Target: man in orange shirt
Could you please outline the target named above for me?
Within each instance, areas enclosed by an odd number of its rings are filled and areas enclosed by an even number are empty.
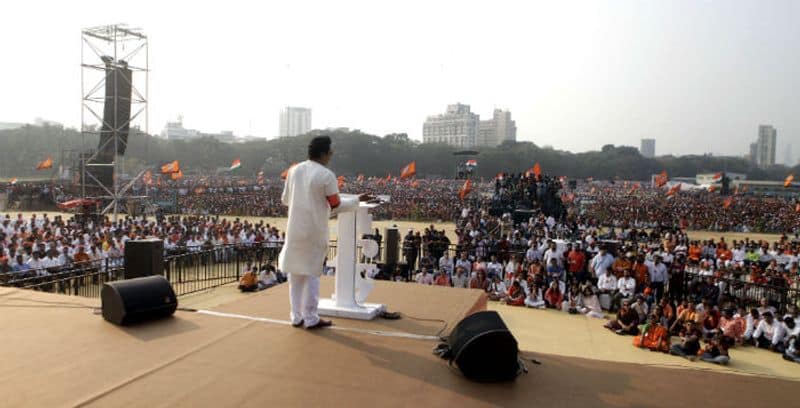
[[[692,242],[688,249],[688,260],[695,263],[699,262],[702,256],[702,250],[698,244],[698,241],[693,241],[695,242]]]
[[[635,279],[637,284],[636,293],[642,293],[647,286],[648,288],[650,283],[649,274],[649,269],[645,263],[644,255],[640,254],[637,259],[632,268],[633,270],[633,276]]]

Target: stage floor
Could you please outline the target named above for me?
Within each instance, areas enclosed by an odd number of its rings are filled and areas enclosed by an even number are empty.
[[[584,406],[739,406],[791,404],[797,382],[712,372],[689,376],[685,370],[522,353],[541,361],[541,365],[529,364],[530,373],[508,384],[476,384],[461,377],[458,371],[431,353],[436,341],[374,334],[375,330],[430,335],[441,329],[441,323],[410,320],[365,322],[336,319],[337,327],[349,329],[309,331],[280,324],[178,311],[173,318],[123,329],[105,322],[91,307],[99,305],[93,300],[5,288],[0,288],[0,327],[3,333],[0,351],[0,389],[4,396],[3,406],[196,406]],[[369,300],[387,303],[389,308],[422,318],[440,318],[451,326],[470,310],[482,307],[482,294],[473,291],[380,282]],[[221,312],[286,320],[287,289],[284,285],[214,308]],[[326,278],[322,284],[324,293],[333,286]]]

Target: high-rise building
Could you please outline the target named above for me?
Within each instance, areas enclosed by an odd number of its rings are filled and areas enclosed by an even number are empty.
[[[496,108],[493,113],[493,118],[489,120],[479,122],[479,136],[476,145],[481,146],[497,146],[507,141],[516,141],[516,124],[511,118],[511,113],[508,111],[504,111]]]
[[[651,138],[641,138],[640,153],[641,155],[647,158],[651,158],[655,157],[655,152],[656,140]]]
[[[311,129],[311,108],[293,107],[286,107],[280,111],[280,117],[279,136],[295,136],[308,133]]]
[[[757,164],[758,150],[758,143],[751,143],[749,146],[749,154],[748,158],[751,164]]]
[[[458,103],[452,105],[448,105],[446,112],[442,114],[428,117],[423,126],[423,143],[443,143],[462,148],[471,148],[477,146],[479,131],[479,115],[471,112],[469,105]]]
[[[498,109],[494,110],[492,120],[481,121],[479,115],[471,112],[469,105],[457,103],[453,105],[448,105],[446,113],[428,117],[423,126],[423,143],[443,143],[462,148],[469,148],[483,146],[497,146],[507,141],[516,141],[516,126],[515,121],[511,119],[511,112]]]
[[[777,131],[772,125],[759,125],[758,138],[756,143],[757,145],[756,163],[759,167],[763,168],[771,166],[775,164],[775,158]]]

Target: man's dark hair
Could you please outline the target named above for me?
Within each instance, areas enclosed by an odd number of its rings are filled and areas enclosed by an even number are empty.
[[[318,136],[313,138],[309,144],[308,149],[308,157],[313,160],[321,158],[322,156],[330,151],[331,142],[331,138],[328,136]]]

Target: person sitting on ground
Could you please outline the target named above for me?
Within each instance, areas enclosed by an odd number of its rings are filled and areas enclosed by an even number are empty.
[[[735,344],[742,344],[746,326],[745,319],[735,316],[733,308],[726,308],[723,315],[720,319],[719,331],[722,335],[731,339],[731,346]]]
[[[785,352],[789,345],[789,341],[792,336],[796,337],[796,336],[800,335],[800,327],[797,326],[792,316],[786,315],[778,328],[775,332],[773,340],[774,347],[774,351],[781,353]]]
[[[452,280],[453,287],[460,288],[468,288],[469,279],[464,268],[460,267],[456,269],[455,274]]]
[[[567,312],[571,314],[578,314],[578,308],[581,304],[581,292],[578,284],[576,281],[572,281],[569,288],[562,303],[562,311]]]
[[[429,272],[427,268],[423,268],[416,276],[415,281],[420,284],[427,285],[432,285],[433,283],[433,278],[431,274]]]
[[[541,287],[535,283],[529,291],[528,295],[525,301],[525,305],[532,308],[537,308],[542,309],[546,308],[546,303],[543,296]]]
[[[243,292],[253,292],[258,290],[257,270],[255,266],[250,267],[243,273],[240,279],[238,289]]]
[[[601,307],[598,296],[594,293],[594,289],[590,286],[585,286],[581,294],[578,311],[583,314],[589,317],[600,318],[606,318]]]
[[[518,280],[513,280],[512,284],[507,293],[505,300],[507,305],[514,306],[521,306],[525,305],[526,298],[524,289]]]
[[[659,302],[656,308],[660,310],[660,322],[664,327],[668,329],[671,325],[675,317],[674,309],[667,297],[663,297]]]
[[[645,301],[645,297],[642,295],[637,295],[635,301],[631,306],[632,309],[638,313],[639,321],[641,322],[645,322],[649,313],[649,309],[648,305]]]
[[[760,314],[756,308],[751,309],[749,314],[743,315],[745,319],[745,331],[743,335],[743,344],[755,345],[753,335],[757,326],[759,325],[761,317]],[[744,314],[744,308],[740,308],[740,314]]]
[[[690,321],[695,322],[697,321],[697,316],[696,307],[693,302],[684,301],[679,310],[681,310],[670,328],[670,333],[677,334],[684,328],[686,323]]]
[[[703,361],[721,365],[726,365],[729,363],[730,359],[728,351],[733,344],[732,338],[725,336],[718,332],[707,342],[703,354],[699,357]]]
[[[434,281],[434,285],[441,286],[445,286],[450,287],[451,285],[451,281],[449,275],[443,270],[436,274]]]
[[[505,283],[501,280],[500,276],[494,276],[491,283],[489,284],[488,293],[489,300],[498,301],[504,300],[507,295],[507,289]]]
[[[621,303],[623,299],[631,299],[635,292],[636,286],[636,281],[631,275],[631,270],[627,268],[622,271],[622,277],[617,280],[617,290],[613,297],[611,305],[610,311],[616,311]]]
[[[772,350],[774,350],[777,342],[773,340],[776,336],[775,335],[777,329],[780,324],[774,320],[773,312],[767,311],[762,314],[763,318],[756,327],[756,328],[753,334],[753,340],[757,347]]]
[[[788,346],[784,352],[783,357],[785,360],[800,363],[800,340],[798,340],[800,336],[794,335],[789,338],[788,342]]]
[[[258,290],[263,290],[269,288],[278,284],[279,283],[273,267],[272,265],[265,265],[261,271],[259,275],[258,282]]]
[[[608,322],[604,327],[620,335],[637,335],[639,332],[638,328],[639,320],[639,316],[637,312],[632,309],[629,301],[623,300],[621,309],[616,313],[616,318]]]
[[[489,281],[486,276],[486,272],[482,271],[477,271],[476,275],[470,279],[469,288],[474,289],[479,289],[488,292],[489,288]]]
[[[559,288],[559,283],[555,281],[550,283],[550,286],[545,293],[544,298],[546,302],[546,308],[560,308],[563,301],[563,295]]]
[[[691,361],[695,361],[697,357],[697,354],[700,349],[700,331],[697,329],[695,320],[687,320],[680,334],[681,339],[681,343],[673,345],[670,349],[670,354],[683,357],[688,359]]]
[[[669,352],[670,346],[670,337],[666,328],[661,324],[657,315],[653,314],[649,316],[648,321],[642,328],[642,335],[634,336],[633,345],[640,348],[646,348],[653,351]]]

